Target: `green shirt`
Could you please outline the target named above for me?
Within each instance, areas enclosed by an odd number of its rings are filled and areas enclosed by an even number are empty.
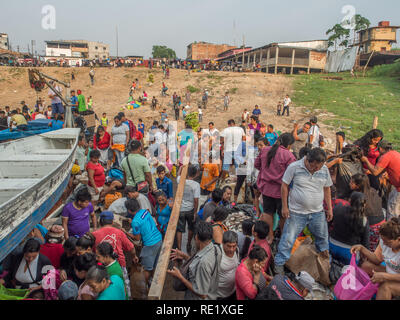
[[[145,182],[145,173],[150,173],[150,168],[147,159],[143,156],[139,154],[130,154],[123,159],[121,165],[122,169],[125,173],[127,180],[127,185],[134,186],[138,183]],[[129,158],[129,163],[132,170],[132,174],[134,175],[133,180],[127,162]]]
[[[121,267],[118,261],[116,259],[114,262],[107,266],[106,267],[108,273],[110,277],[114,275],[119,276],[124,282],[123,272]],[[126,290],[125,291],[126,293]]]
[[[82,95],[78,95],[78,110],[79,112],[83,112],[87,110],[85,99],[85,97],[81,94]]]

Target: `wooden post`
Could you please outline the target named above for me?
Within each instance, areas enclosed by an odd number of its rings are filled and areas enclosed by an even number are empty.
[[[307,74],[310,74],[310,63],[311,55],[311,51],[309,51],[308,64]]]
[[[267,53],[267,59],[266,68],[268,74],[269,72],[269,66],[270,52],[270,48],[268,48]]]
[[[170,255],[174,241],[177,227],[186,179],[187,178],[188,166],[190,160],[191,140],[189,140],[183,160],[183,166],[177,191],[174,201],[174,203],[170,218],[161,250],[159,258],[148,295],[148,300],[160,300],[163,290],[168,266],[170,259]]]
[[[293,49],[292,52],[292,56],[291,69],[290,73],[292,76],[294,67],[295,55],[295,49]]]
[[[372,58],[375,51],[372,51],[372,52],[364,68],[363,73],[363,77],[365,77],[366,70],[370,62],[370,61]]]
[[[278,62],[279,52],[279,48],[277,45],[276,49],[275,64],[275,69],[274,73],[277,74],[278,72],[278,64],[279,60]]]
[[[373,125],[372,128],[375,129],[377,128],[378,124],[378,116],[375,116],[373,121]]]

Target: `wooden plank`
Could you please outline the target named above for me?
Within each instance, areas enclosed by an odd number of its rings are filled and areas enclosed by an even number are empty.
[[[379,117],[375,116],[373,122],[373,126],[372,127],[373,129],[377,129],[378,123],[378,118]]]
[[[177,191],[174,201],[174,203],[161,251],[157,266],[155,271],[150,289],[148,295],[148,299],[153,300],[160,300],[163,290],[166,277],[166,274],[170,258],[170,255],[174,241],[178,222],[185,184],[187,176],[189,162],[190,158],[191,140],[189,140],[183,161],[183,166]]]

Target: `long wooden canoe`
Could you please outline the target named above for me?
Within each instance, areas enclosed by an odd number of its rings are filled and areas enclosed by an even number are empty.
[[[67,128],[49,132],[26,138],[0,144],[0,262],[12,251],[45,216],[58,200],[67,186],[69,180],[77,146],[80,129]]]

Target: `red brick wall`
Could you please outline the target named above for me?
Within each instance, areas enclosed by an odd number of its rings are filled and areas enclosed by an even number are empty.
[[[197,60],[216,59],[218,55],[219,54],[225,51],[236,48],[235,46],[225,45],[227,44],[221,45],[212,44],[196,43],[198,44],[192,44],[191,46],[191,51],[189,46],[188,48],[188,52],[187,57],[188,59]]]

